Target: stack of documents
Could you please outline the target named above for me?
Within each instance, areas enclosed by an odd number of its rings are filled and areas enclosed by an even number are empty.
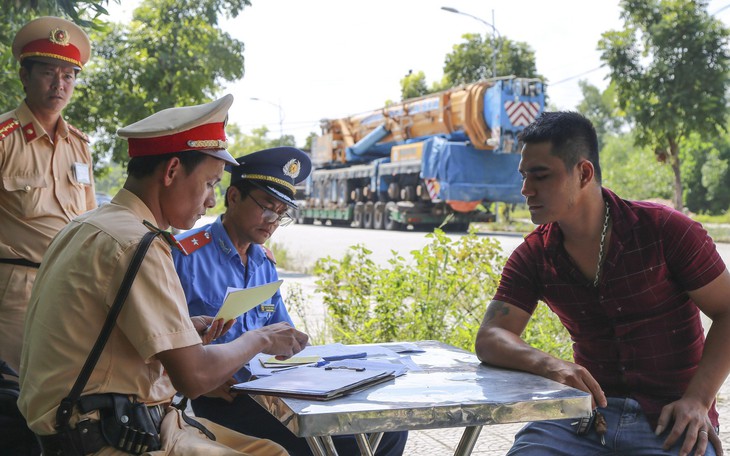
[[[284,371],[252,381],[237,384],[232,387],[232,391],[256,394],[269,395],[317,400],[329,400],[343,396],[395,378],[395,371],[391,369],[379,369],[339,366],[335,367],[329,365],[325,367],[300,367]]]

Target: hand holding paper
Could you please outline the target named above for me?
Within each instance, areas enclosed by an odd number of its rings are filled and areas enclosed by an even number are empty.
[[[284,280],[279,280],[270,283],[254,287],[241,289],[230,289],[224,300],[223,304],[214,318],[214,320],[223,319],[224,322],[235,319],[249,310],[255,307],[270,298],[279,288]]]

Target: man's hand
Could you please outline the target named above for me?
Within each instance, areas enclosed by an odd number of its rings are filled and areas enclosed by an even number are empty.
[[[223,384],[203,396],[214,398],[220,398],[230,403],[232,403],[236,394],[231,392],[230,388],[237,383],[235,378],[231,378]]]
[[[600,385],[589,372],[589,371],[580,365],[555,358],[554,357],[546,368],[545,377],[558,382],[589,393],[592,395],[592,407],[607,407],[607,399]]]
[[[261,351],[267,354],[275,355],[277,359],[286,359],[301,351],[307,345],[308,339],[308,335],[294,328],[286,322],[282,322],[271,325],[269,325],[244,333],[253,336],[259,337],[263,339],[264,347]]]
[[[708,409],[701,402],[691,398],[682,398],[663,407],[655,433],[660,436],[673,420],[673,426],[663,445],[665,451],[670,449],[686,431],[685,439],[679,452],[679,456],[685,456],[690,454],[695,447],[694,455],[704,455],[709,441],[718,456],[723,456],[722,444],[708,416]]]
[[[223,320],[220,319],[213,321],[213,317],[209,316],[193,316],[191,320],[196,330],[200,336],[204,346],[226,333],[232,326],[235,320],[230,320],[224,324]]]

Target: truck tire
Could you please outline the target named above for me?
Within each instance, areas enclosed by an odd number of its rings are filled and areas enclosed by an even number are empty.
[[[375,202],[373,211],[373,228],[377,230],[383,230],[385,227],[385,203],[381,201],[377,201],[379,202]]]
[[[373,229],[374,209],[374,202],[368,202],[364,204],[363,221],[362,227],[366,229]]]
[[[385,206],[384,211],[384,226],[385,230],[392,231],[398,231],[403,229],[403,225],[397,221],[391,218],[391,210],[396,207],[396,203],[392,202],[388,202]]]
[[[346,206],[351,201],[350,196],[351,198],[350,191],[350,187],[347,180],[342,180],[337,182],[337,194],[338,198],[337,200],[337,204],[342,207]]]
[[[364,203],[360,202],[357,202],[354,207],[353,212],[353,221],[351,225],[354,228],[361,228],[365,225],[363,225],[364,208]]]
[[[387,193],[390,200],[394,201],[398,201],[400,198],[400,187],[398,183],[396,182],[391,182],[388,187]]]

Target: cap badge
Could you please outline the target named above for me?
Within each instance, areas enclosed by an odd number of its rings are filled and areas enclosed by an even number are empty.
[[[189,147],[198,148],[219,148],[223,149],[227,148],[227,142],[219,140],[190,140],[186,142]]]
[[[60,29],[53,29],[50,34],[49,40],[53,43],[59,45],[64,46],[68,46],[70,42],[70,38],[68,32],[64,30]]]
[[[283,169],[283,173],[287,176],[292,178],[296,178],[300,174],[301,164],[299,160],[295,159],[291,159],[284,165]]]

